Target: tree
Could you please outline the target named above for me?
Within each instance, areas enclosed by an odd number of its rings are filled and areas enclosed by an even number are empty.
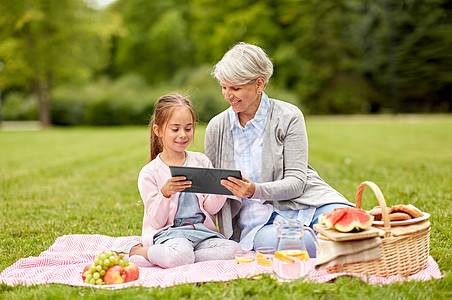
[[[452,111],[452,71],[450,67],[452,63],[452,32],[450,24],[450,10],[446,6],[446,1],[439,0],[423,1],[419,0],[405,1],[381,0],[377,1],[369,0],[365,5],[363,12],[364,17],[357,35],[362,41],[362,48],[365,55],[365,61],[363,65],[363,73],[370,78],[377,89],[381,90],[387,95],[386,99],[391,99],[391,87],[396,89],[397,97],[400,103],[400,110],[404,112],[411,112]],[[384,104],[390,108],[391,103],[387,100]],[[391,71],[391,66],[395,69]]]
[[[281,43],[282,32],[276,21],[276,12],[274,8],[276,1],[268,0],[260,0],[251,2],[238,0],[223,1],[207,0],[193,0],[190,12],[190,18],[192,22],[192,34],[195,45],[197,62],[211,64],[218,61],[230,47],[239,42],[246,42],[256,44],[271,53],[279,43]]]
[[[49,125],[49,107],[55,85],[82,83],[102,75],[116,80],[125,75],[139,75],[158,92],[166,88],[189,89],[197,82],[196,89],[203,90],[202,102],[211,105],[202,111],[205,116],[216,101],[209,102],[214,96],[213,80],[209,74],[210,69],[230,47],[240,41],[260,45],[275,61],[275,71],[269,87],[285,93],[283,98],[299,105],[308,113],[356,113],[369,103],[387,109],[391,107],[391,95],[400,102],[400,111],[452,111],[451,48],[450,5],[448,0],[364,0],[337,0],[325,1],[303,0],[257,0],[253,1],[179,0],[156,1],[140,0],[118,0],[103,10],[90,9],[86,4],[95,0],[19,0],[15,1],[0,1],[0,61],[5,64],[0,76],[2,88],[32,90],[40,104],[40,117],[45,125]]]
[[[86,81],[96,71],[106,64],[104,51],[107,49],[110,32],[116,30],[115,24],[100,26],[106,21],[101,19],[100,12],[90,9],[82,0],[18,0],[16,1],[1,1],[0,6],[0,22],[1,26],[0,59],[4,61],[4,70],[1,76],[5,83],[5,89],[9,87],[20,87],[32,90],[38,101],[39,117],[44,127],[50,126],[50,109],[52,88],[57,84],[68,82]]]
[[[134,0],[123,1],[119,0],[111,5],[107,10],[123,14],[124,25],[127,35],[115,39],[115,53],[113,59],[112,76],[118,76],[129,73],[136,73],[141,75],[148,83],[153,84],[171,81],[179,70],[194,65],[193,58],[192,40],[189,34],[189,24],[187,18],[188,1],[184,0],[150,1]]]
[[[197,52],[198,62],[211,63],[219,60],[228,48],[239,41],[255,43],[265,49],[275,63],[274,75],[270,85],[296,92],[301,102],[297,103],[313,113],[337,112],[335,113],[360,112],[366,96],[373,93],[372,88],[360,71],[361,53],[353,38],[354,27],[359,21],[358,0],[320,1],[294,0],[261,0],[250,2],[235,0],[218,2],[213,0],[192,0],[195,9],[191,9],[193,22],[192,29]]]

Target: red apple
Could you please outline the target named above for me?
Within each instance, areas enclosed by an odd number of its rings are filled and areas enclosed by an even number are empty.
[[[133,262],[129,262],[129,265],[126,267],[124,267],[125,273],[125,282],[128,282],[136,280],[139,278],[139,270],[138,266],[134,263]]]
[[[103,278],[105,284],[116,284],[125,283],[126,273],[123,267],[118,265],[116,265],[107,269],[107,270]]]
[[[82,278],[84,282],[86,278],[84,274],[85,274],[86,270],[87,272],[93,264],[88,264],[84,269],[82,273]]]

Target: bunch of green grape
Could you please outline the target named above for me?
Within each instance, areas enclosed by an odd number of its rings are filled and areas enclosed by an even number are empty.
[[[108,269],[113,266],[118,265],[123,267],[127,267],[130,263],[124,258],[124,254],[118,254],[112,251],[106,252],[101,252],[97,254],[94,260],[94,263],[86,266],[83,274],[84,282],[89,284],[96,285],[101,285],[105,284],[103,277]]]

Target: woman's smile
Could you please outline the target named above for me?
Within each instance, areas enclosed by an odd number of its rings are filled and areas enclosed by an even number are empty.
[[[260,100],[260,94],[258,94],[259,88],[257,82],[239,85],[234,85],[228,82],[224,82],[220,83],[225,100],[229,102],[234,112],[239,113],[254,114],[259,106]]]
[[[231,101],[233,100],[229,101],[229,102],[231,106],[235,106],[239,104],[241,101],[239,100]]]

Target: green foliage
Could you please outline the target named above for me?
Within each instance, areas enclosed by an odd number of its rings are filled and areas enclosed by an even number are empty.
[[[112,82],[106,79],[102,79],[92,84],[80,87],[66,86],[62,86],[56,89],[53,96],[54,100],[52,104],[52,109],[53,123],[57,125],[116,125],[147,124],[152,113],[154,103],[159,96],[155,95],[148,87],[141,77],[134,75],[129,75]]]
[[[103,298],[126,299],[148,299],[153,297],[168,299],[374,299],[451,299],[452,271],[452,227],[450,221],[452,209],[452,190],[450,185],[452,170],[451,141],[452,120],[450,116],[318,117],[306,116],[310,145],[310,163],[326,181],[352,201],[359,183],[365,180],[371,180],[378,184],[388,204],[411,203],[431,214],[430,254],[437,261],[444,278],[440,280],[406,282],[402,284],[380,285],[367,284],[354,277],[342,277],[331,283],[318,284],[307,282],[279,283],[266,276],[258,280],[243,279],[226,282],[187,284],[166,288],[129,288],[116,291],[78,287],[57,284],[11,287],[0,284],[0,299],[38,299],[71,298],[96,299]],[[141,235],[143,208],[136,184],[137,174],[147,160],[149,132],[145,125],[137,127],[60,128],[31,132],[12,132],[0,131],[0,205],[0,271],[22,258],[37,256],[51,246],[57,237],[67,234],[103,234],[111,236]],[[205,126],[197,127],[192,151],[203,151]],[[371,191],[366,189],[363,196],[363,206],[368,209],[378,203]]]
[[[0,74],[2,79],[6,78],[2,88],[6,89],[10,87],[19,86],[29,89],[35,94],[39,104],[39,116],[45,127],[50,124],[50,96],[53,86],[69,82],[73,84],[86,81],[94,73],[106,65],[104,53],[109,41],[109,33],[115,29],[114,18],[108,19],[109,25],[104,27],[100,20],[107,22],[99,17],[99,12],[91,9],[81,0],[37,0],[31,1],[20,0],[16,1],[2,1],[0,5],[0,24],[2,24],[0,34],[0,61],[4,61],[4,70]]]
[[[271,52],[277,44],[282,32],[282,28],[276,24],[274,19],[277,15],[276,6],[279,6],[278,1],[265,0],[248,2],[239,0],[224,1],[202,0],[194,0],[192,4],[193,9],[190,12],[190,16],[193,21],[192,26],[193,37],[196,51],[195,55],[199,62],[211,64],[219,60],[228,49],[235,44],[240,41],[258,44],[265,49]]]
[[[170,81],[179,69],[194,65],[191,59],[192,53],[188,27],[188,21],[185,15],[188,7],[186,0],[152,1],[134,0],[130,1],[116,1],[108,11],[122,14],[124,26],[127,35],[116,40],[114,52],[117,54],[112,58],[112,73],[116,76],[131,72],[140,74],[149,83],[160,83]]]
[[[2,112],[2,119],[7,121],[16,120],[36,120],[38,117],[37,103],[35,99],[31,96],[22,92],[12,92],[7,95],[3,100]]]
[[[378,103],[379,96],[377,92],[371,87],[369,82],[356,74],[352,74],[345,72],[337,72],[333,77],[329,79],[327,83],[328,87],[321,91],[318,96],[313,95],[310,99],[304,102],[308,108],[307,111],[311,114],[323,114],[327,113],[340,114],[355,114],[371,112],[371,105],[374,103]]]
[[[372,84],[386,95],[390,95],[390,89],[395,86],[400,100],[400,110],[407,112],[426,112],[430,111],[443,112],[450,112],[452,108],[452,101],[450,88],[452,81],[452,72],[449,66],[452,64],[451,48],[452,44],[452,28],[450,24],[451,8],[447,1],[439,0],[426,1],[418,0],[404,1],[368,0],[361,9],[363,17],[356,37],[360,39],[365,60],[362,66],[364,73],[372,79]],[[380,101],[386,105],[390,104],[389,99]],[[394,69],[394,77],[391,77],[391,64]]]
[[[157,97],[156,98],[140,77],[134,76],[126,76],[108,86],[100,86],[96,94],[91,99],[86,109],[84,123],[91,125],[116,125],[139,124],[147,124],[152,113],[153,105]]]
[[[119,78],[115,81],[103,78],[89,85],[78,86],[61,86],[55,89],[52,98],[52,123],[56,125],[139,125],[147,124],[152,113],[155,101],[161,96],[167,93],[177,92],[187,96],[192,100],[199,121],[206,124],[212,117],[228,107],[227,103],[221,96],[220,88],[214,79],[209,75],[210,69],[207,65],[197,69],[189,69],[179,72],[174,80],[178,85],[190,87],[186,89],[167,86],[163,85],[150,87],[140,76],[132,74]]]

